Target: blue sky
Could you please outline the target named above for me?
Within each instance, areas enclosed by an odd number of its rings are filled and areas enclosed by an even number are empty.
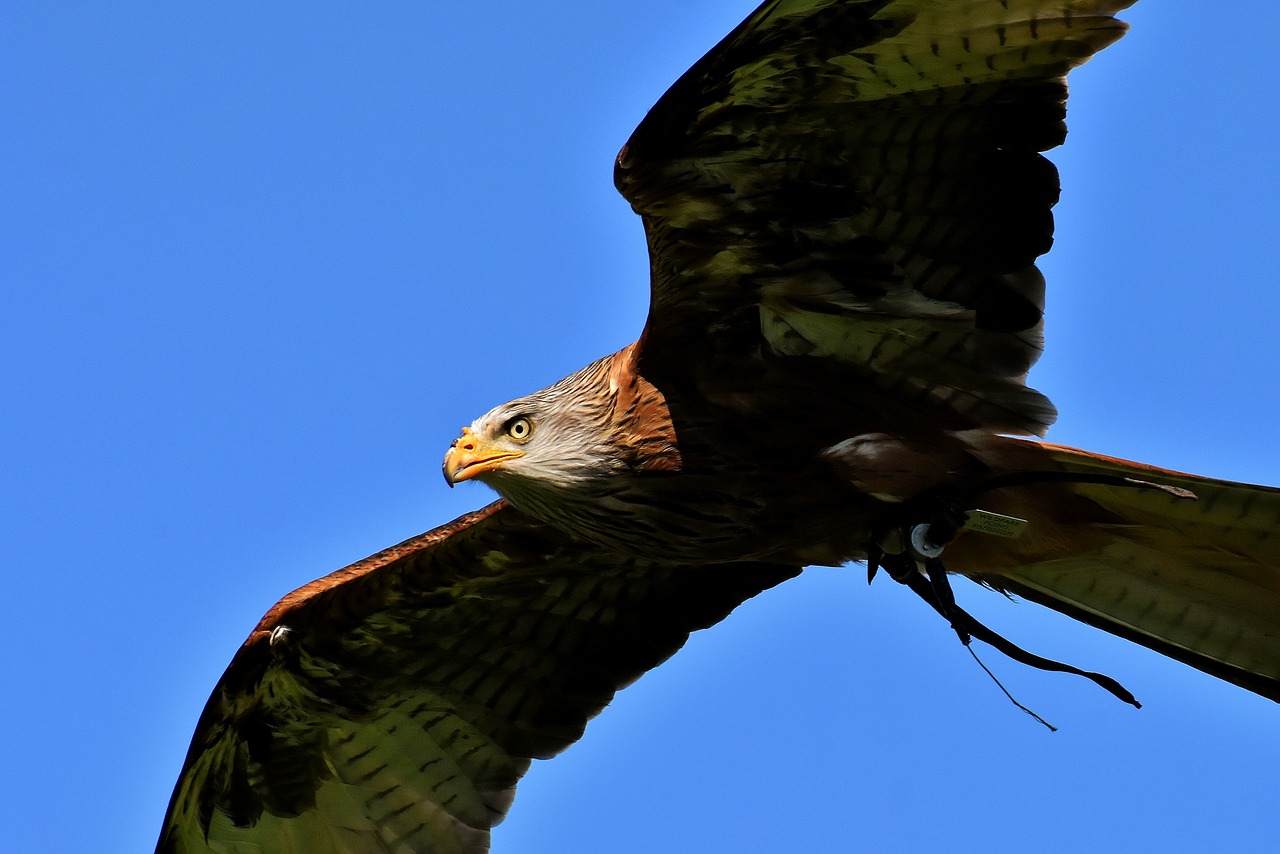
[[[446,489],[438,461],[459,428],[490,406],[543,385],[634,339],[644,320],[647,280],[641,226],[611,187],[612,156],[664,87],[751,9],[751,0],[659,0],[627,5],[545,2],[468,4],[9,4],[0,14],[0,263],[6,282],[0,346],[3,561],[7,604],[0,731],[7,733],[0,851],[149,851],[200,707],[235,648],[268,605],[297,585],[489,501],[483,487]],[[1019,699],[1062,728],[1051,735],[1011,706],[932,615],[906,591],[855,569],[817,570],[754,601],[620,696],[566,755],[534,767],[494,841],[496,852],[595,852],[1027,850],[1246,850],[1275,844],[1276,706],[1039,608],[963,586],[962,603],[1026,648],[1116,676],[1146,703],[1135,712],[1081,679],[1030,671],[988,650],[984,658]],[[1280,483],[1274,437],[1280,364],[1274,261],[1277,233],[1275,3],[1244,0],[1214,10],[1182,0],[1149,1],[1128,12],[1132,34],[1073,77],[1070,142],[1053,155],[1064,176],[1056,249],[1041,264],[1049,278],[1048,351],[1031,378],[1063,411],[1052,440],[1167,466],[1241,480]]]

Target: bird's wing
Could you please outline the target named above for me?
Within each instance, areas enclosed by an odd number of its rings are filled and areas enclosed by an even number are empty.
[[[1121,36],[1127,26],[1112,17],[1133,0],[769,0],[687,72],[652,109],[617,157],[614,182],[644,220],[651,257],[652,301],[643,354],[651,369],[664,359],[687,361],[691,348],[705,348],[700,360],[737,359],[756,352],[827,357],[847,364],[901,398],[944,404],[980,427],[1041,435],[1056,414],[1046,398],[1025,387],[1025,375],[1042,350],[1043,280],[1033,261],[1050,247],[1058,172],[1040,153],[1063,142],[1067,72]]]
[[[203,710],[164,822],[157,852],[270,851],[274,854],[407,851],[452,854],[488,851],[489,828],[503,819],[530,759],[554,756],[581,736],[585,725],[623,687],[679,650],[692,630],[715,624],[745,599],[798,573],[799,568],[745,563],[695,567],[629,559],[559,535],[500,502],[310,583],[287,596],[269,611],[235,656]]]

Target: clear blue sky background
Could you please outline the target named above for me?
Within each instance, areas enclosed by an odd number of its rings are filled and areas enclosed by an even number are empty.
[[[543,385],[632,340],[642,326],[648,281],[640,224],[610,186],[613,154],[664,87],[751,9],[751,0],[659,0],[625,3],[336,3],[6,4],[0,15],[0,228],[4,629],[0,851],[148,852],[202,703],[234,650],[265,608],[293,587],[490,500],[482,486],[446,490],[438,461],[459,427],[489,406]],[[851,570],[817,570],[756,600],[621,696],[568,754],[533,768],[494,844],[497,853],[754,851],[1265,850],[1276,843],[1280,732],[1275,705],[1045,611],[964,586],[962,601],[1026,648],[1115,675],[1147,704],[1135,712],[1079,678],[1034,672],[987,651],[985,658],[1020,699],[1062,728],[1051,735],[1009,704],[932,614],[900,587]],[[1048,353],[1031,377],[1063,410],[1053,440],[1228,478],[1279,483],[1280,345],[1276,332],[1278,5],[1267,0],[1215,4],[1150,0],[1128,13],[1132,35],[1074,76],[1070,143],[1052,156],[1064,172],[1057,247],[1043,262],[1050,284]]]

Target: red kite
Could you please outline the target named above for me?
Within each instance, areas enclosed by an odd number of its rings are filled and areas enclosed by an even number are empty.
[[[476,479],[495,487],[504,500],[309,584],[275,604],[237,653],[202,713],[161,833],[158,851],[482,852],[530,762],[567,748],[618,690],[677,651],[691,631],[714,624],[744,600],[799,573],[803,566],[864,560],[917,592],[957,628],[1040,666],[1050,666],[981,626],[950,600],[948,571],[1035,601],[1276,700],[1280,692],[1280,491],[1180,474],[1035,441],[1055,418],[1051,403],[1024,383],[1042,345],[1043,280],[1033,263],[1050,247],[1058,174],[1042,153],[1063,141],[1067,72],[1121,36],[1120,0],[771,0],[688,71],[651,110],[616,159],[616,185],[643,219],[651,255],[651,309],[641,340],[546,389],[495,408],[466,429],[444,458],[448,482]],[[1124,699],[1133,699],[1109,678],[1085,673]]]

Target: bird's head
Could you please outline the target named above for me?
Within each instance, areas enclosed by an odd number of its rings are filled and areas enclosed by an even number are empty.
[[[558,488],[570,488],[608,476],[623,466],[615,444],[614,406],[598,362],[550,387],[496,407],[465,428],[446,453],[443,464],[444,477],[451,486],[471,478],[486,483],[506,497],[534,485]]]

